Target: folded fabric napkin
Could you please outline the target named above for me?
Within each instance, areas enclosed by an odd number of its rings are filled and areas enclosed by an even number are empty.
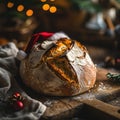
[[[19,66],[18,68],[16,57],[18,50],[14,43],[11,43],[11,42],[6,45],[2,46],[0,46],[0,120],[39,120],[44,113],[46,109],[46,106],[39,101],[32,98],[21,88],[17,79],[19,78]],[[24,104],[24,108],[18,111],[13,111],[11,107],[9,107],[6,101],[9,101],[10,96],[15,92],[19,92],[24,99],[25,103]]]

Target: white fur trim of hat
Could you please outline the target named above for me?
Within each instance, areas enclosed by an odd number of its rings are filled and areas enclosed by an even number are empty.
[[[43,49],[47,49],[51,47],[51,46],[57,42],[57,40],[61,39],[62,38],[66,38],[71,39],[63,32],[58,32],[54,33],[51,37],[47,38],[47,40],[43,41],[43,44],[42,42],[41,46]]]

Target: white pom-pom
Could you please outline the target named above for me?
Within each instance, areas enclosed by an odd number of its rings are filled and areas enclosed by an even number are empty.
[[[25,59],[27,55],[24,51],[20,50],[19,50],[16,57],[17,57],[17,59],[21,61],[21,60]]]
[[[56,33],[52,35],[52,36],[47,39],[49,40],[57,40],[62,38],[66,38],[71,39],[63,32],[56,32]]]

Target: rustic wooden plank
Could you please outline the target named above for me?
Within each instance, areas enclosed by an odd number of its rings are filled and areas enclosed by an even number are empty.
[[[95,98],[102,101],[106,103],[118,97],[120,97],[120,88],[119,84],[110,83],[106,77],[106,73],[111,72],[118,73],[119,71],[108,69],[102,68],[98,68],[97,66],[97,79],[96,83],[93,88],[86,92],[82,94],[76,96],[70,97],[58,97],[42,95],[41,93],[41,96],[38,92],[38,94],[34,91],[29,88],[28,88],[25,86],[23,86],[28,94],[29,95],[33,98],[40,100],[41,102],[47,106],[47,109],[45,113],[40,120],[70,120],[74,117],[81,115],[83,111],[84,105],[83,101],[86,100],[91,100]],[[23,83],[22,85],[24,85]],[[94,109],[93,107],[92,109]],[[106,111],[106,108],[105,109]]]
[[[106,73],[109,72],[117,72],[113,70],[108,70],[103,68],[99,68],[97,72],[98,72],[97,81],[93,89],[89,90],[89,91],[79,95],[71,97],[63,97],[65,98],[59,97],[55,98],[53,97],[46,99],[43,103],[47,105],[47,109],[45,113],[42,118],[44,120],[66,120],[72,118],[74,116],[78,116],[80,113],[84,105],[83,103],[85,103],[82,101],[86,100],[90,101],[94,99],[94,98],[105,101],[104,100],[108,101],[115,98],[117,96],[119,96],[120,89],[119,85],[115,84],[111,84],[108,80],[107,82]],[[104,107],[105,111],[106,110],[109,109]]]

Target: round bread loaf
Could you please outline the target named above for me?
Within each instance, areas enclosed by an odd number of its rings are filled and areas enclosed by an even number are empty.
[[[36,43],[33,47],[29,54],[25,59],[21,61],[20,70],[20,74],[24,83],[31,88],[36,91],[40,93],[41,93],[54,96],[71,96],[79,94],[89,90],[89,89],[93,87],[96,80],[96,68],[89,55],[88,52],[84,46],[79,42],[75,40],[72,40],[68,38],[60,38],[62,39],[55,40],[51,40],[47,39],[41,43]]]

